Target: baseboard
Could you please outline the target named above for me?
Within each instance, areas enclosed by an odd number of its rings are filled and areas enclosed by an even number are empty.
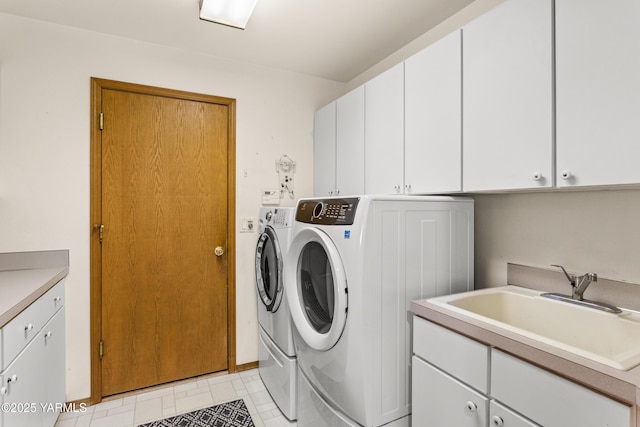
[[[257,369],[259,366],[257,361],[253,361],[255,362],[251,362],[240,365],[236,365],[236,372],[246,371],[249,370],[253,369]]]

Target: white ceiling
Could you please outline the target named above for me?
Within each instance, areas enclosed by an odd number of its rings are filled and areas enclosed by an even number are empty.
[[[213,55],[219,57],[297,72],[343,82],[349,81],[475,0],[259,0],[245,31],[200,20],[198,16],[198,0],[0,0],[0,12],[17,15]]]

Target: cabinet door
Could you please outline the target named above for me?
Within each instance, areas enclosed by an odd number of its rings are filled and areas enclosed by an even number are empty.
[[[336,168],[336,102],[334,101],[316,112],[314,119],[314,196],[320,197],[332,196],[335,190]]]
[[[64,308],[57,312],[50,322],[44,326],[39,337],[39,343],[43,348],[43,377],[42,382],[43,386],[42,399],[43,404],[48,405],[44,411],[43,418],[44,419],[43,426],[54,426],[59,413],[55,411],[55,404],[64,404],[66,401],[65,378],[65,312]]]
[[[525,418],[506,407],[493,400],[490,403],[489,427],[540,427],[539,425]]]
[[[487,423],[488,399],[457,380],[414,356],[412,360],[412,426],[445,426],[468,427],[485,427]]]
[[[1,386],[5,388],[5,393],[3,397],[3,408],[0,414],[3,418],[4,426],[37,427],[42,427],[42,408],[40,407],[42,386],[42,349],[38,344],[39,334],[12,363],[8,366],[3,375],[3,382]]]
[[[494,349],[491,358],[491,395],[501,402],[546,427],[559,427],[574,426],[587,427],[620,426],[625,427],[630,425],[632,411],[630,407],[532,365]]]
[[[427,193],[458,192],[462,190],[462,147],[461,116],[462,112],[461,49],[461,31],[456,31],[423,50],[405,61],[405,183],[409,192],[423,194]]]
[[[640,127],[638,119],[640,115],[640,45],[640,3],[636,0],[618,0],[613,3],[599,0],[556,0],[556,46],[557,160],[558,187],[640,183],[640,169],[637,162],[640,157]]]
[[[463,28],[463,187],[465,191],[551,187],[553,183],[552,169],[553,155],[553,75],[552,0],[507,0]]]
[[[404,64],[402,63],[366,83],[365,88],[365,133],[366,137],[365,148],[365,190],[367,194],[395,194],[403,192],[404,152]]]
[[[364,85],[348,93],[337,100],[337,117],[336,172],[336,187],[338,195],[343,196],[364,194],[364,146],[365,142],[364,125],[365,116],[364,111]]]

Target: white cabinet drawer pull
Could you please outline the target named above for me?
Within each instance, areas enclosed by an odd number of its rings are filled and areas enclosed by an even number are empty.
[[[533,176],[533,180],[535,181],[539,181],[543,178],[542,173],[538,172],[534,172]]]
[[[63,299],[59,296],[58,296],[54,298],[54,302],[57,303],[61,301]]]
[[[7,379],[7,383],[16,383],[18,381],[18,377],[15,373],[14,375]]]
[[[504,422],[502,418],[498,416],[493,416],[491,420],[491,425],[497,427],[502,427],[504,426]]]
[[[571,171],[567,170],[563,170],[561,173],[561,178],[564,180],[569,180],[572,176],[572,175]]]
[[[474,414],[477,410],[477,406],[474,402],[470,401],[467,401],[465,407],[465,413],[469,415],[470,415]]]
[[[31,324],[26,325],[25,327],[25,331],[32,331],[34,329],[34,325],[30,323]]]

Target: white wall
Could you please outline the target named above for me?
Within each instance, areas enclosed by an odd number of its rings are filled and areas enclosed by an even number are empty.
[[[89,132],[90,76],[228,97],[237,99],[237,216],[255,216],[261,201],[260,192],[265,186],[278,187],[275,160],[285,153],[297,162],[296,198],[312,195],[312,136],[314,111],[344,93],[344,84],[302,75],[222,60],[202,55],[8,15],[0,14],[0,162],[0,252],[24,251],[69,248],[70,252],[70,272],[67,282],[67,400],[83,399],[90,395],[89,312]],[[257,361],[257,331],[256,300],[253,285],[253,253],[257,234],[237,235],[237,364]],[[281,204],[293,206],[296,201],[288,198]]]
[[[552,269],[551,264],[560,264],[573,273],[595,272],[604,278],[640,284],[640,189],[621,189],[606,191],[565,191],[475,196],[475,273],[476,287],[492,287],[506,284],[506,263],[514,263]]]
[[[474,0],[471,4],[403,47],[361,74],[349,81],[346,86],[346,90],[350,91],[363,84],[390,68],[400,63],[450,33],[460,28],[467,23],[499,4],[506,0]]]

